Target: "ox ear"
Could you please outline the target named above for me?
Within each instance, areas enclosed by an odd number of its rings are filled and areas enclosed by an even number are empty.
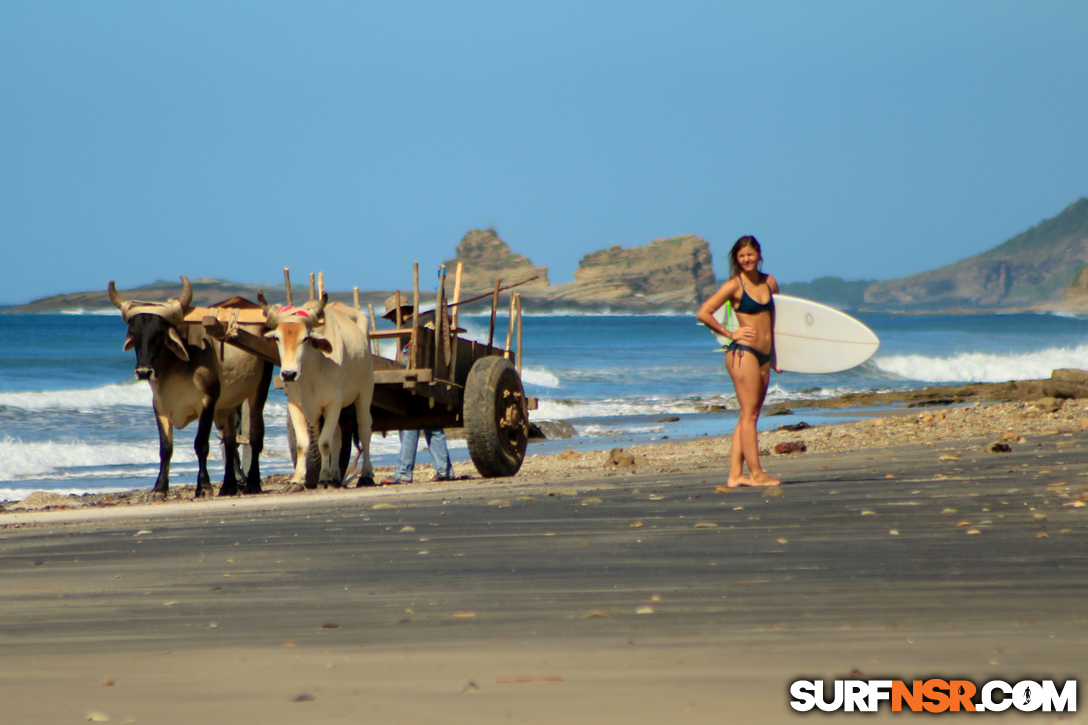
[[[123,347],[123,351],[128,351],[134,349],[136,343],[136,339],[134,334],[130,330],[127,334],[124,343]]]
[[[190,359],[184,342],[175,327],[170,326],[165,341],[166,347],[178,357],[182,360],[188,362]]]
[[[329,340],[324,337],[310,333],[308,340],[312,346],[328,357],[331,357],[333,351],[333,347]]]

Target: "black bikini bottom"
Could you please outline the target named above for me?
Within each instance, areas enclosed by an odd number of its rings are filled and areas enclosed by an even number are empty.
[[[764,353],[756,350],[748,346],[734,341],[726,348],[726,353],[733,352],[737,352],[741,354],[744,352],[749,352],[754,355],[761,366],[768,364],[771,360],[771,353]]]

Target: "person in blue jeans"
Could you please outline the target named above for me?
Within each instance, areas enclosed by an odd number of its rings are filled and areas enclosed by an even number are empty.
[[[435,471],[434,480],[450,480],[454,478],[453,467],[449,457],[444,429],[430,429],[422,431],[426,440],[427,446],[432,458]],[[413,473],[420,434],[421,430],[401,430],[399,434],[401,444],[398,462],[392,482],[397,483],[411,483],[413,479]]]
[[[401,444],[397,466],[392,480],[382,483],[412,483],[413,473],[420,434],[421,430],[400,430],[399,435]],[[427,446],[432,458],[435,471],[434,480],[450,480],[454,478],[453,469],[449,457],[444,430],[440,428],[424,430]],[[409,298],[405,295],[393,294],[386,300],[383,318],[395,322],[398,314],[397,299],[401,300],[399,309],[401,320],[409,320],[414,313],[414,307],[403,302]],[[401,352],[402,365],[406,365],[409,348],[405,346]],[[433,328],[433,317],[429,324]],[[421,318],[427,314],[423,311]]]

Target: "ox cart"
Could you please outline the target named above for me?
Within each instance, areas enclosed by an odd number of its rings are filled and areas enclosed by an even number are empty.
[[[520,293],[511,293],[505,345],[494,344],[500,293],[531,280],[503,287],[498,280],[492,293],[460,301],[461,264],[457,266],[453,299],[446,300],[444,269],[440,274],[434,308],[421,311],[418,263],[414,265],[414,290],[411,298],[402,300],[398,291],[391,315],[394,329],[378,330],[373,305],[369,306],[370,334],[373,351],[375,388],[371,408],[373,433],[418,429],[463,428],[472,462],[483,477],[513,476],[522,466],[529,436],[528,411],[536,409],[537,400],[526,396],[521,381],[522,314]],[[201,325],[205,333],[222,344],[230,344],[278,366],[280,362],[276,346],[247,330],[245,325],[265,321],[262,309],[195,308],[186,315],[186,323]],[[491,304],[488,340],[482,343],[461,337],[458,320],[462,306],[489,298]],[[340,471],[348,470],[354,415],[346,408],[340,419],[341,432]],[[378,354],[381,340],[395,340],[397,353],[386,358]],[[316,487],[317,465],[307,465],[307,487]],[[296,456],[291,420],[288,416],[288,434],[292,457]],[[289,271],[284,269],[288,305],[292,304]],[[317,298],[323,293],[323,279],[318,276]],[[354,296],[354,307],[360,311],[358,287]],[[315,298],[314,278],[311,274],[310,297]]]

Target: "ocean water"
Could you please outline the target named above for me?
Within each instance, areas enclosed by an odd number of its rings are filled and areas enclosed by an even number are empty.
[[[37,490],[71,493],[151,488],[158,471],[158,443],[148,384],[133,379],[134,353],[121,351],[126,330],[117,313],[102,314],[0,315],[0,500],[18,500]],[[600,448],[657,438],[729,433],[735,421],[733,389],[712,337],[689,315],[550,315],[525,316],[524,325],[523,381],[528,392],[541,400],[533,419],[565,419],[574,426],[579,438],[530,446],[530,453],[555,451],[571,445]],[[858,369],[827,376],[790,374],[772,375],[769,403],[826,397],[857,391],[917,389],[933,384],[1042,378],[1061,367],[1088,368],[1088,319],[1030,314],[990,315],[915,315],[859,314],[883,341],[876,356]],[[262,473],[286,473],[291,469],[286,440],[286,402],[282,391],[272,390],[266,413],[267,438]],[[194,424],[176,433],[171,483],[192,483],[195,479]],[[371,447],[376,465],[393,465],[398,447],[397,436],[375,437]],[[466,337],[485,340],[489,321],[487,315],[461,317]],[[451,441],[451,453],[456,460],[468,459],[464,441]],[[222,478],[222,463],[214,452],[210,463],[213,482]],[[764,429],[791,422],[787,417],[762,418]],[[819,413],[805,411],[806,422],[819,423]],[[505,329],[501,321],[495,339],[505,340]],[[426,462],[429,456],[422,450],[417,461]]]

